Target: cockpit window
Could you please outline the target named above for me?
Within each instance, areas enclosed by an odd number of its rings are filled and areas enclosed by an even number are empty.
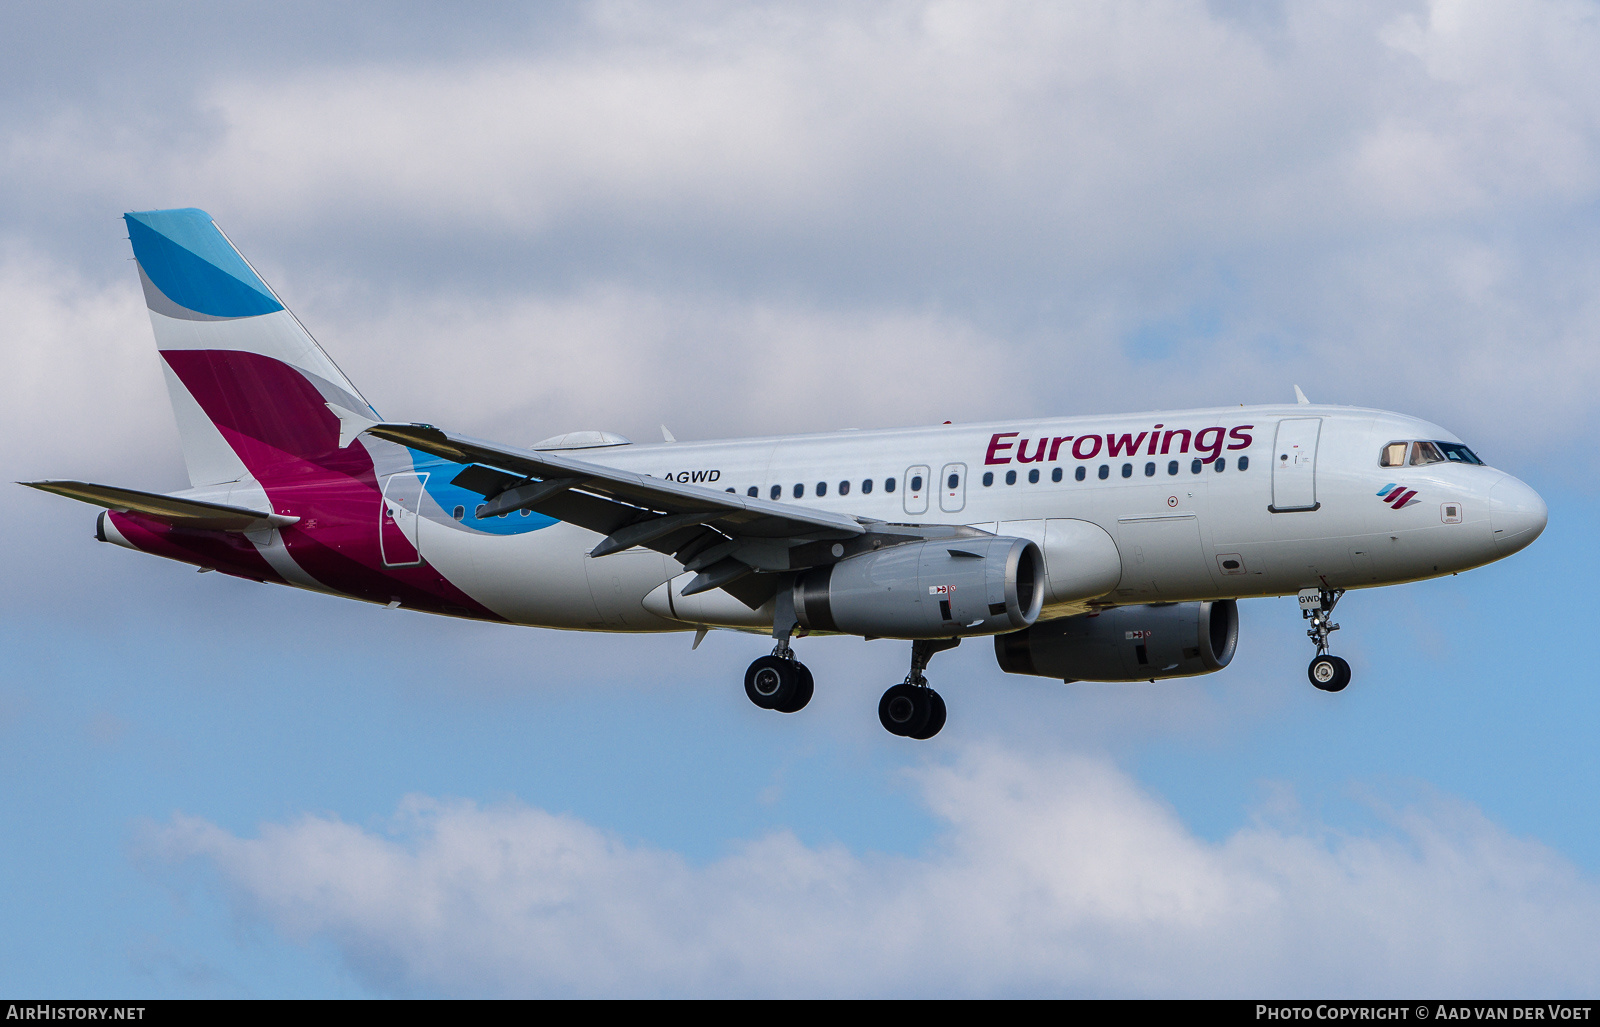
[[[1483,461],[1465,445],[1457,443],[1439,442],[1433,444],[1440,449],[1447,460],[1455,462],[1461,462],[1478,465],[1482,465]]]
[[[1381,451],[1380,466],[1393,467],[1407,465],[1420,466],[1438,462],[1457,462],[1482,465],[1482,461],[1464,444],[1439,441],[1399,441],[1386,444]]]
[[[1443,462],[1445,458],[1434,443],[1427,441],[1417,441],[1412,444],[1410,464],[1414,466],[1424,465],[1439,462]]]

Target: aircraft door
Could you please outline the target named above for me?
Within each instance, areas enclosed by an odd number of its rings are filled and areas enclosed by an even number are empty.
[[[903,485],[903,500],[905,512],[909,514],[924,514],[928,509],[929,503],[928,492],[931,485],[929,468],[926,464],[909,467],[906,472]]]
[[[941,470],[938,484],[940,488],[941,510],[952,513],[959,512],[964,508],[966,481],[966,465],[962,463],[948,463]]]
[[[1314,510],[1318,507],[1315,488],[1315,465],[1321,418],[1292,418],[1279,421],[1273,457],[1273,498],[1271,510],[1277,512]]]
[[[418,522],[426,474],[406,472],[391,475],[386,479],[380,508],[379,541],[383,561],[386,566],[414,566],[422,563],[422,557],[417,545],[411,540],[418,539]]]

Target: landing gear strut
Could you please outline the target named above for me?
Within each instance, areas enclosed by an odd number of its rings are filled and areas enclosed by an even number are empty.
[[[1335,606],[1344,593],[1343,589],[1307,589],[1300,592],[1299,599],[1303,618],[1310,620],[1312,627],[1306,632],[1317,647],[1318,654],[1308,666],[1308,676],[1312,684],[1319,689],[1330,692],[1339,692],[1347,686],[1351,677],[1350,667],[1344,659],[1328,654],[1330,633],[1339,629],[1339,625],[1331,622],[1331,616]]]
[[[959,638],[932,640],[913,641],[911,668],[904,682],[891,687],[884,693],[879,705],[880,722],[891,734],[922,740],[932,738],[943,728],[946,718],[946,706],[941,696],[929,687],[923,673],[931,657],[938,652],[954,647],[960,643]]]
[[[814,693],[814,680],[808,668],[796,659],[789,642],[797,622],[793,613],[792,591],[785,589],[776,597],[773,634],[775,645],[771,654],[754,660],[745,674],[745,689],[748,697],[756,706],[784,713],[796,713],[807,705]]]

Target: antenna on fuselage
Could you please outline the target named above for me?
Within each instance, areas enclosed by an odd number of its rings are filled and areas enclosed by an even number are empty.
[[[1293,386],[1296,400],[1299,405],[1308,405],[1311,403],[1297,384]]]

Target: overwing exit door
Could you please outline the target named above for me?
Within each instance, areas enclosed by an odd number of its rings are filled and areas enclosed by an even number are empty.
[[[1274,512],[1317,510],[1315,483],[1315,463],[1320,430],[1321,418],[1292,418],[1279,421],[1273,454],[1273,501],[1270,509]]]
[[[927,511],[929,504],[928,492],[931,484],[929,468],[926,464],[909,467],[903,480],[903,499],[904,509],[907,514],[919,515]]]
[[[964,508],[966,484],[966,465],[962,463],[951,463],[944,466],[941,471],[939,484],[941,509],[945,512],[959,512]]]

